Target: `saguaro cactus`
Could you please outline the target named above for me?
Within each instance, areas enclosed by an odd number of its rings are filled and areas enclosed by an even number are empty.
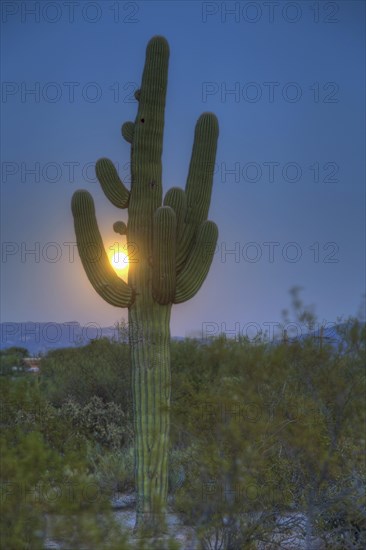
[[[131,190],[125,187],[111,161],[104,157],[96,162],[96,174],[106,196],[116,207],[128,209],[128,224],[115,222],[115,232],[126,235],[128,245],[134,248],[134,262],[130,264],[127,283],[117,276],[106,255],[96,221],[93,199],[85,189],[75,192],[72,199],[72,209],[79,254],[90,282],[101,297],[114,306],[128,308],[129,322],[129,338],[131,353],[135,443],[135,474],[137,498],[137,512],[135,530],[144,527],[160,530],[165,518],[168,485],[167,468],[169,433],[170,378],[170,316],[172,304],[184,302],[194,296],[201,286],[208,272],[215,250],[218,233],[216,224],[207,220],[210,201],[218,134],[218,121],[212,113],[202,113],[196,124],[193,148],[185,190],[173,186],[167,193],[162,204],[162,167],[161,162],[169,51],[168,43],[163,37],[155,36],[148,43],[141,87],[135,94],[138,104],[138,112],[135,122],[125,122],[122,127],[122,135],[131,145]]]

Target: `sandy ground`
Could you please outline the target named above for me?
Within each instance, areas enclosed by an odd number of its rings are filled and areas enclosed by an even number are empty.
[[[277,549],[290,550],[300,550],[308,548],[304,539],[305,522],[306,518],[300,514],[290,514],[277,519],[277,526],[278,532],[272,534],[271,541],[259,542],[257,546],[258,550],[273,550]],[[131,549],[135,548],[138,544],[132,533],[135,521],[135,499],[133,495],[123,494],[119,494],[112,500],[113,513],[118,524],[122,527],[124,532],[130,533],[130,539]],[[182,518],[173,512],[171,505],[168,508],[167,521],[169,536],[179,543],[181,550],[202,550],[194,528],[183,525]],[[61,543],[49,536],[46,540],[44,550],[71,550]],[[311,539],[310,544],[311,550],[320,550],[324,547],[318,539]],[[164,539],[155,542],[154,548],[164,549]],[[51,529],[49,524],[48,532],[50,533]],[[245,548],[239,548],[236,550],[245,550]],[[215,548],[213,543],[211,549]],[[287,534],[283,533],[287,530]]]

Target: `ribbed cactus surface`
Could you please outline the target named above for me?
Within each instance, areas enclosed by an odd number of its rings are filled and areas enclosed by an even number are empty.
[[[184,302],[196,294],[206,277],[215,251],[218,233],[216,225],[207,219],[210,202],[218,134],[217,118],[211,112],[201,115],[196,124],[192,154],[185,190],[174,187],[167,192],[163,200],[161,163],[169,53],[168,43],[163,37],[155,36],[148,43],[141,87],[135,94],[139,106],[135,121],[122,124],[122,135],[131,146],[131,189],[126,189],[111,161],[104,157],[96,162],[96,174],[106,196],[117,208],[128,208],[128,224],[117,220],[113,227],[118,234],[126,236],[128,246],[135,251],[134,262],[129,265],[128,284],[118,277],[111,265],[105,252],[97,224],[93,199],[86,190],[77,191],[72,198],[72,209],[79,253],[88,278],[99,295],[111,305],[129,308],[129,338],[131,354],[135,442],[135,473],[137,497],[136,529],[161,530],[165,518],[168,484],[169,407],[170,403],[170,316],[172,304]]]

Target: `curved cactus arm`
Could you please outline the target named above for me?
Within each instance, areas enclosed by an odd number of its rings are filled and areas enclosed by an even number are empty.
[[[176,236],[179,241],[183,226],[186,213],[186,197],[185,193],[183,189],[176,187],[174,187],[168,190],[164,198],[164,205],[171,207],[174,211],[176,215]]]
[[[105,158],[101,158],[96,163],[96,175],[106,196],[114,206],[121,208],[125,208],[128,206],[130,193],[118,176],[117,170],[109,159]]]
[[[196,294],[202,285],[207,275],[215,252],[218,235],[218,229],[216,224],[211,221],[204,221],[198,229],[197,238],[189,254],[185,267],[177,277],[175,296],[173,302],[180,303],[188,300]]]
[[[153,222],[153,297],[160,305],[171,303],[175,295],[176,279],[176,215],[173,209],[168,206],[162,206],[157,209],[154,215]]]
[[[219,132],[217,117],[211,113],[203,113],[199,118],[196,124],[194,142],[188,176],[185,190],[187,203],[187,210],[185,220],[185,224],[180,243],[177,259],[177,266],[179,270],[186,259],[192,244],[192,242],[200,224],[207,219],[208,212],[210,204],[218,136]]]
[[[121,132],[123,137],[128,143],[132,143],[133,139],[134,131],[135,124],[133,122],[130,121],[126,122],[122,125]]]
[[[194,141],[186,188],[187,201],[191,208],[187,213],[187,221],[193,220],[199,224],[207,219],[210,203],[218,136],[219,132],[217,117],[212,113],[203,113],[199,118],[196,124]]]
[[[117,276],[108,259],[97,224],[93,199],[89,192],[81,190],[74,193],[72,200],[72,211],[74,218],[74,223],[78,249],[81,260],[88,278],[96,291],[103,299],[112,305],[119,307],[127,307],[131,305],[134,298],[132,289],[121,279]]]

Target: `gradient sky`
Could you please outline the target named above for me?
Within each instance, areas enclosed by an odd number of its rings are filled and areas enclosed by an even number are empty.
[[[98,296],[88,281],[76,252],[73,260],[69,243],[75,242],[70,202],[75,189],[87,188],[94,197],[99,225],[107,248],[118,239],[111,226],[118,218],[127,221],[127,212],[111,206],[96,180],[92,164],[103,155],[118,163],[120,174],[128,183],[130,146],[120,135],[121,124],[136,117],[137,102],[132,97],[141,80],[147,42],[156,33],[168,38],[170,55],[163,157],[163,187],[184,186],[190,158],[195,121],[204,110],[216,113],[220,127],[216,169],[209,217],[219,225],[218,247],[207,279],[198,294],[188,302],[173,307],[171,334],[185,336],[201,330],[203,323],[215,323],[222,330],[245,331],[248,323],[267,323],[281,320],[281,310],[289,305],[289,288],[302,285],[304,303],[314,304],[320,321],[329,322],[357,312],[365,289],[365,186],[365,3],[361,1],[315,2],[197,2],[118,1],[79,2],[2,1],[2,180],[1,184],[2,246],[1,321],[72,321],[110,325],[127,316],[127,311],[111,307]],[[32,249],[40,254],[25,254]]]

